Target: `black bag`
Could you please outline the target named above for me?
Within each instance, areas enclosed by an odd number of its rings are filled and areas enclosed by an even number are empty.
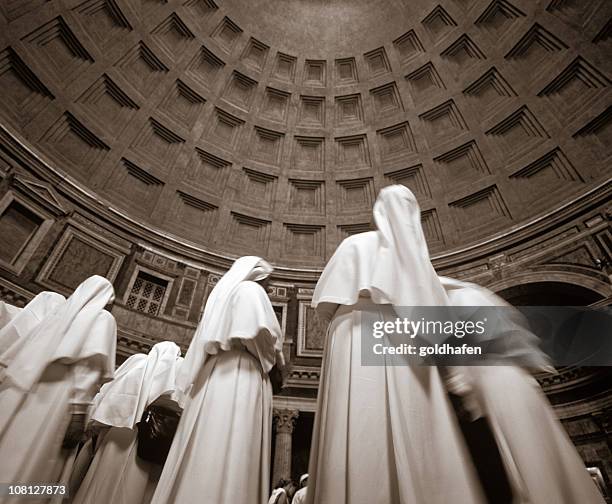
[[[158,464],[163,466],[167,458],[180,418],[180,413],[171,409],[160,406],[151,405],[144,412],[141,421],[137,424],[138,432],[138,436],[137,453],[138,457],[146,461]]]

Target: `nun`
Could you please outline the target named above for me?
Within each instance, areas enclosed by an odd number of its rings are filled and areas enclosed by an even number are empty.
[[[112,381],[104,385],[94,400],[90,420],[90,429],[98,431],[95,454],[82,483],[72,502],[76,504],[94,504],[100,502],[135,504],[150,502],[156,483],[157,467],[153,464],[137,457],[137,426],[148,406],[166,396],[168,402],[175,391],[178,368],[182,360],[178,345],[167,340],[154,345],[148,355],[138,354],[131,356],[118,368]]]
[[[116,326],[114,318],[104,307],[115,298],[113,288],[109,281],[99,276],[93,276],[83,282],[69,298],[34,328],[30,335],[15,342],[0,358],[6,367],[4,380],[0,386],[0,482],[8,482],[57,484],[69,475],[70,465],[74,459],[75,449],[83,434],[87,410],[101,383],[112,378],[116,344]],[[1,502],[11,502],[7,496]]]
[[[266,291],[261,284],[272,272],[272,266],[259,257],[247,256],[236,260],[228,272],[223,276],[210,294],[202,317],[179,372],[179,386],[184,392],[184,410],[152,502],[158,504],[199,502],[221,504],[266,504],[269,493],[272,410],[272,387],[268,374],[274,366],[283,367],[281,330]]]
[[[0,329],[6,326],[23,308],[16,306],[10,304],[0,300]]]
[[[27,335],[48,315],[65,302],[64,296],[53,292],[44,291],[35,296],[24,308],[20,308],[1,302],[0,303],[0,355],[3,355],[9,347],[19,339]],[[0,361],[0,368],[3,366]]]
[[[476,407],[467,407],[472,413],[472,418],[486,417],[492,429],[515,499],[514,504],[576,504],[604,504],[603,499],[566,432],[560,424],[535,378],[522,366],[533,371],[554,372],[547,356],[539,349],[537,337],[528,331],[516,326],[509,320],[500,325],[504,333],[490,336],[492,342],[488,366],[465,366],[453,368],[454,384],[458,393],[466,398],[465,403]],[[501,298],[481,286],[449,278],[439,277],[452,305],[469,307],[492,306],[505,307],[501,314],[512,313],[510,306]]]
[[[292,504],[304,504],[305,502],[307,492],[308,488],[307,486],[308,482],[308,474],[303,474],[299,480],[299,485],[300,487],[295,494],[291,503]]]
[[[374,219],[378,230],[354,235],[342,242],[326,266],[314,291],[312,303],[322,320],[330,320],[325,344],[320,387],[310,456],[308,489],[305,502],[309,504],[327,503],[342,504],[445,504],[452,502],[467,504],[484,503],[484,497],[438,369],[432,366],[390,365],[364,366],[361,362],[361,341],[362,321],[393,321],[397,319],[396,307],[441,306],[448,304],[448,299],[430,260],[420,220],[420,210],[414,195],[404,186],[394,185],[381,190],[374,207]]]

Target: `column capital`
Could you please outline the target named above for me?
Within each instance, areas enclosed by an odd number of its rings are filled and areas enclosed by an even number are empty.
[[[290,434],[293,432],[295,421],[299,416],[299,410],[293,409],[285,409],[273,408],[273,415],[276,432],[288,433]]]

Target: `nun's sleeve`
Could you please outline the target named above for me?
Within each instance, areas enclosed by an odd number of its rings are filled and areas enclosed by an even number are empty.
[[[73,388],[70,402],[72,413],[87,413],[93,399],[99,388],[102,371],[99,366],[91,366],[87,360],[76,362],[72,367],[72,372]]]

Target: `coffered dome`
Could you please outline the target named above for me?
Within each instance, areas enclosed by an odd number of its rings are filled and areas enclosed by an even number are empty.
[[[380,187],[394,182],[409,186],[421,201],[424,228],[433,254],[445,254],[499,237],[510,236],[605,182],[611,170],[611,4],[602,1],[452,0],[443,1],[373,0],[167,0],[10,0],[2,3],[2,39],[0,77],[2,122],[56,172],[67,176],[109,211],[145,225],[142,229],[208,252],[228,256],[254,252],[287,267],[319,268],[343,237],[369,229],[373,202]]]

